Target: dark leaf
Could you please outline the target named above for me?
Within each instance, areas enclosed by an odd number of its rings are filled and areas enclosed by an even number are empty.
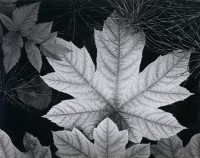
[[[17,27],[10,18],[2,14],[0,14],[0,19],[5,26],[9,31],[17,31]]]
[[[25,48],[27,53],[27,56],[32,65],[35,67],[38,72],[40,72],[42,65],[42,59],[39,48],[32,42],[31,41],[27,41],[25,44]]]
[[[52,25],[54,23],[50,22],[47,22],[49,23],[42,23],[35,26],[30,32],[27,37],[28,39],[33,41],[35,43],[40,44],[46,40],[49,36],[51,31]]]
[[[43,81],[41,78],[37,77],[33,79],[29,82],[27,84],[25,80],[22,84],[24,86],[19,87],[19,90],[18,88],[17,92],[21,100],[27,104],[29,106],[33,107],[37,109],[42,110],[48,107],[49,103],[51,102],[52,94],[52,89],[47,86]]]
[[[37,16],[40,4],[41,3],[36,3],[32,4],[15,9],[13,13],[12,18],[14,22],[17,26],[19,28],[20,32],[23,36],[26,36],[29,30],[34,26],[36,21],[37,21]]]
[[[20,57],[20,53],[21,49],[23,46],[23,40],[21,36],[21,35],[18,34],[13,32],[11,32],[7,34],[3,37],[3,46],[2,46],[4,53],[4,59],[3,61],[6,72],[7,73],[11,70],[13,66],[15,66],[18,61]]]

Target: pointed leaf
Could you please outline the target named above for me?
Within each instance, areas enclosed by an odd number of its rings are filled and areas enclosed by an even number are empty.
[[[19,8],[16,8],[13,13],[12,18],[14,22],[17,26],[19,30],[22,35],[22,36],[26,36],[28,32],[35,24],[37,20],[38,11],[39,9],[40,3],[33,3],[35,4],[26,5],[28,6],[23,6]]]
[[[62,55],[69,52],[73,52],[68,48],[62,43],[58,41],[63,40],[58,38],[57,38],[53,44],[51,40],[52,39],[48,39],[48,42],[43,43],[40,47],[40,49],[44,56],[45,55],[47,57],[48,57],[55,60],[61,60],[61,59],[60,55],[64,56]]]
[[[57,155],[63,158],[94,158],[94,147],[92,143],[78,130],[74,128],[72,132],[66,131],[61,131],[55,132],[53,133],[54,141],[55,144],[58,148]]]
[[[76,158],[87,158],[85,157],[94,158],[113,158],[111,157],[118,158],[147,158],[150,154],[150,149],[148,143],[147,145],[143,144],[135,145],[131,147],[127,150],[125,150],[125,147],[128,141],[128,132],[126,131],[119,131],[115,123],[108,118],[107,118],[102,121],[94,131],[94,144],[91,143],[80,131],[75,128],[74,128],[72,132],[66,131],[64,131],[54,132],[54,141],[59,150],[58,149],[57,155],[63,158],[69,158],[67,157]]]
[[[3,43],[2,47],[4,52],[4,61],[3,59],[4,65],[6,72],[7,73],[11,70],[13,66],[15,66],[18,61],[20,57],[21,51],[21,49],[23,45],[23,41],[22,37],[19,34],[11,32],[7,34],[3,37]]]
[[[142,51],[144,47],[145,43],[145,38],[143,32],[136,33],[132,32],[129,28],[129,30],[123,25],[124,21],[120,21],[119,19],[113,20],[113,17],[106,20],[103,31],[95,31],[95,42],[97,46],[97,52],[98,50],[97,59],[97,70],[104,80],[100,80],[105,84],[104,88],[108,91],[111,98],[117,98],[117,102],[123,101],[127,92],[130,91],[130,86],[135,76],[139,74],[140,63],[142,56]]]
[[[128,132],[126,131],[119,131],[116,125],[108,118],[105,119],[105,120],[100,123],[96,129],[94,129],[94,137],[95,141],[94,145],[97,152],[97,155],[102,158],[119,158],[125,154],[125,147],[128,142]]]
[[[138,143],[142,140],[142,136],[143,136],[152,140],[157,140],[161,138],[167,138],[171,136],[175,133],[178,133],[185,128],[179,124],[178,123],[176,119],[172,116],[172,114],[165,112],[163,110],[146,107],[134,106],[136,107],[131,107],[122,109],[119,113],[121,117],[122,123],[124,120],[124,123],[127,127],[129,131],[129,140],[133,141],[134,142],[138,142]]]
[[[149,144],[138,144],[136,145],[135,145],[126,150],[125,157],[126,158],[149,158],[150,154],[150,148]]]
[[[24,137],[24,144],[26,152],[25,154],[28,156],[30,156],[32,158],[49,158],[53,157],[51,156],[51,152],[49,147],[45,147],[41,146],[40,142],[39,141],[36,137],[34,137],[31,135],[26,133]]]
[[[58,33],[56,32],[52,33],[49,35],[49,37],[42,43],[50,43],[48,44],[52,43],[52,44],[56,42],[57,40],[55,39],[58,39],[57,36]]]
[[[184,80],[186,80],[189,75],[188,66],[189,61],[191,52],[187,51],[184,51],[180,53],[173,53],[163,56],[159,57],[156,61],[151,64],[139,75],[134,80],[131,93],[129,97],[127,98],[128,100],[125,104],[128,106],[138,104],[142,106],[148,106],[157,108],[163,106],[170,104],[171,104],[180,100],[183,100],[193,94],[188,91],[188,90],[184,88],[179,86]]]
[[[200,156],[200,134],[197,134],[193,136],[188,144],[185,149],[186,149],[186,158],[199,158]]]
[[[94,100],[95,99],[99,100],[103,100],[106,102],[108,102],[102,94],[101,87],[103,85],[99,85],[96,78],[94,78],[94,74],[95,68],[91,58],[87,52],[88,51],[84,48],[80,49],[75,47],[72,43],[66,42],[65,41],[65,46],[74,52],[65,53],[63,57],[62,56],[62,61],[58,61],[47,58],[50,65],[54,68],[55,72],[46,75],[42,77],[47,84],[53,88],[62,92],[68,93],[73,96],[77,98]]]
[[[50,22],[47,22],[49,23],[41,23],[37,25],[34,27],[33,28],[29,33],[27,37],[28,39],[33,41],[35,43],[40,44],[46,40],[49,36],[51,31],[52,25],[54,23]]]
[[[9,136],[3,131],[0,128],[0,156],[3,158],[22,158],[23,156],[21,152],[20,154],[20,151],[13,145],[11,140]]]
[[[32,42],[31,41],[27,41],[25,44],[25,48],[26,50],[27,56],[32,65],[35,67],[38,72],[40,72],[42,65],[42,59],[39,48]]]
[[[8,17],[2,14],[0,14],[0,19],[6,28],[10,31],[17,31],[17,27],[13,21]]]
[[[85,134],[89,136],[92,132],[95,125],[96,127],[98,123],[99,122],[106,116],[107,112],[106,105],[104,105],[100,102],[96,101],[89,101],[91,100],[81,101],[76,100],[72,99],[74,100],[63,101],[59,104],[51,109],[44,117],[45,117],[61,126],[65,127],[65,129],[72,130],[74,126],[80,129],[84,130]]]
[[[157,145],[151,145],[151,153],[157,158],[184,158],[185,156],[184,150],[182,142],[178,136],[172,136],[172,137],[164,139],[159,140],[157,143]]]

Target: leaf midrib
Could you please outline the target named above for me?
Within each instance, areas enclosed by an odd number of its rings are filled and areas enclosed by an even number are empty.
[[[123,108],[125,106],[130,102],[138,97],[142,94],[146,92],[146,91],[150,91],[148,90],[150,89],[157,83],[165,77],[166,77],[167,74],[178,65],[181,60],[186,56],[188,55],[186,53],[186,55],[179,59],[176,63],[176,65],[175,63],[173,67],[172,67],[164,74],[157,80],[150,85],[144,90],[137,94],[137,95],[130,99],[118,108],[117,110],[119,110]],[[142,71],[141,73],[143,73]]]
[[[97,96],[99,96],[108,104],[106,105],[110,106],[113,110],[114,108],[112,105],[100,92],[87,80],[77,69],[69,60],[66,56],[64,56],[65,58],[71,66],[78,74],[79,75],[80,75],[87,84],[99,95]],[[85,61],[85,55],[84,57],[84,63]]]

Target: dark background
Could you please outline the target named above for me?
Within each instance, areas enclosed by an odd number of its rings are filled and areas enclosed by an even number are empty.
[[[143,54],[143,58],[141,66],[141,71],[150,63],[156,59],[161,54],[170,52],[177,48],[188,49],[196,49],[191,58],[190,69],[192,76],[185,82],[181,85],[196,94],[183,101],[161,108],[164,110],[170,112],[176,117],[180,124],[188,128],[177,135],[183,140],[184,146],[188,143],[191,137],[195,134],[200,132],[200,116],[199,73],[198,63],[199,59],[199,48],[198,44],[200,41],[198,37],[199,33],[198,27],[200,18],[197,16],[200,9],[200,2],[182,0],[158,1],[155,4],[153,0],[141,6],[140,11],[133,19],[127,11],[126,14],[122,12],[122,16],[132,20],[134,30],[136,22],[138,24],[136,28],[142,29],[146,35],[146,45]],[[15,146],[24,151],[23,140],[24,132],[28,132],[38,137],[42,145],[50,145],[53,152],[57,150],[53,143],[51,131],[62,130],[62,128],[41,117],[53,106],[66,99],[71,99],[72,97],[66,94],[53,90],[52,100],[48,108],[42,111],[28,107],[21,101],[18,98],[16,91],[12,90],[23,81],[28,81],[33,77],[39,75],[29,62],[23,48],[21,57],[19,62],[9,74],[5,74],[1,63],[1,78],[0,87],[3,87],[0,93],[1,100],[0,107],[0,128],[4,130],[11,138]],[[58,0],[47,0],[42,1],[38,17],[38,23],[45,22],[54,21],[52,32],[58,31],[58,36],[68,41],[71,41],[80,48],[84,46],[87,48],[95,64],[96,62],[96,50],[93,33],[94,29],[102,30],[104,20],[110,15],[113,10],[113,6],[105,0]],[[41,75],[45,74],[54,71],[43,56],[43,63]],[[17,6],[25,5],[38,1],[34,0],[18,0]],[[125,6],[119,1],[115,1],[123,8]],[[3,53],[0,49],[0,59],[3,59]],[[142,139],[146,144],[150,140]],[[4,92],[5,88],[9,91]],[[127,9],[131,11],[132,8]]]

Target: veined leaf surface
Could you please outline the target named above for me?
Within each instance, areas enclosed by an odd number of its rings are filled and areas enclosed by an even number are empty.
[[[95,40],[97,48],[97,70],[95,71],[94,65],[86,49],[85,48],[79,49],[71,43],[66,43],[66,47],[74,51],[63,56],[62,61],[56,61],[48,58],[49,63],[51,64],[55,71],[42,77],[47,84],[53,88],[71,95],[76,99],[70,101],[68,100],[62,102],[51,109],[45,116],[47,118],[56,123],[69,129],[69,127],[78,127],[86,133],[96,126],[101,120],[107,116],[113,119],[120,129],[128,129],[129,135],[129,140],[133,142],[139,143],[143,137],[153,140],[158,140],[161,138],[166,138],[174,135],[184,129],[171,114],[157,108],[185,99],[191,95],[189,91],[179,85],[189,76],[188,65],[191,51],[174,52],[167,55],[161,56],[143,70],[140,74],[139,69],[142,57],[142,53],[145,43],[145,37],[143,32],[133,32],[127,29],[123,22],[116,17],[111,16],[106,20],[103,31],[95,31]],[[78,103],[75,108],[70,105],[72,101]],[[86,117],[95,113],[94,117]],[[84,116],[84,124],[81,124]]]
[[[26,36],[29,31],[35,24],[37,20],[38,11],[39,9],[40,3],[34,3],[32,4],[18,8],[15,9],[12,15],[12,19],[15,24],[18,28],[18,29],[23,36]]]
[[[179,137],[175,135],[176,136],[173,136],[169,138],[162,139],[157,142],[157,145],[151,145],[151,153],[157,158],[185,158],[185,150],[183,146],[182,142]]]
[[[200,145],[200,134],[197,134],[193,136],[190,141],[184,149],[183,144],[179,137],[177,136],[176,135],[169,138],[162,139],[157,142],[157,145],[151,145],[151,154],[152,154],[157,158],[199,158],[200,156],[200,149],[199,151]]]
[[[0,130],[0,154],[2,158],[21,158],[22,156],[22,155],[18,149],[13,145],[10,138],[4,131]]]
[[[2,14],[0,14],[0,19],[5,26],[9,31],[17,31],[17,27],[13,21],[8,17]]]
[[[130,148],[126,150],[125,147],[128,142],[128,132],[124,130],[125,131],[119,131],[116,125],[113,121],[108,118],[107,118],[102,121],[94,131],[94,144],[89,141],[78,129],[74,128],[72,132],[68,131],[61,131],[55,132],[53,133],[55,145],[57,146],[59,150],[58,149],[57,155],[61,157],[62,158],[94,158],[148,158],[150,154],[150,149],[149,144],[144,144],[134,145]]]
[[[11,140],[10,138],[4,131],[0,130],[0,154],[1,158],[51,158],[51,154],[50,149],[49,147],[45,147],[41,146],[37,138],[36,138],[31,135],[26,133],[24,137],[24,144],[26,152],[21,152],[13,145]]]
[[[200,149],[199,151],[200,147],[200,134],[197,134],[193,136],[188,144],[185,149],[186,149],[186,158],[199,158],[200,156]]]
[[[3,43],[2,48],[4,52],[4,57],[3,61],[6,72],[7,73],[15,66],[19,59],[21,54],[21,49],[23,46],[23,40],[21,36],[17,33],[13,32],[10,32],[4,36],[3,39]]]

